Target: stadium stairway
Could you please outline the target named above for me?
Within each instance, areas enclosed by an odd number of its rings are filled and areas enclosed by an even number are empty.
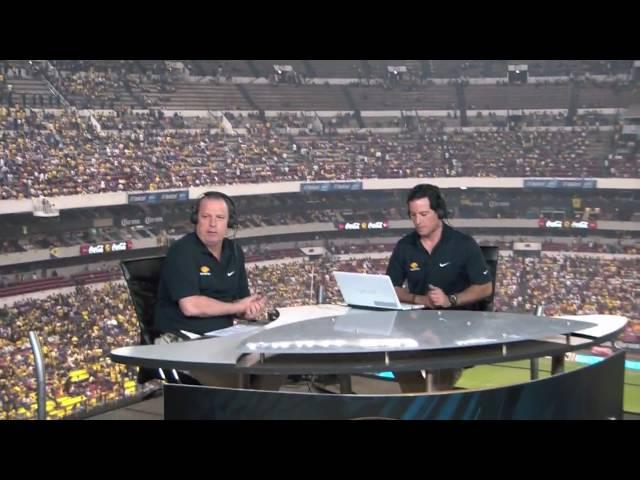
[[[241,84],[237,84],[236,86],[242,95],[245,100],[249,103],[254,110],[261,110],[260,106],[256,103],[250,95],[245,86]]]
[[[360,113],[360,111],[351,92],[347,86],[342,86],[342,90],[349,106],[354,111],[355,115],[355,119],[357,120],[359,128],[365,128],[365,124]]]

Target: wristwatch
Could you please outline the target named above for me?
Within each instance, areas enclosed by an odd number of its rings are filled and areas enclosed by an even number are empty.
[[[458,302],[458,299],[456,295],[454,294],[452,294],[448,296],[448,298],[451,304],[451,307],[456,307]]]

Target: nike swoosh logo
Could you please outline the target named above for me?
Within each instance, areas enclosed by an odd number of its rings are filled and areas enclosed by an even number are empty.
[[[488,272],[488,270],[485,270],[483,273],[483,275],[486,275]]]
[[[440,268],[441,267],[444,267],[451,263],[452,262],[447,262],[445,263],[439,263]]]
[[[235,272],[236,271],[231,271],[233,272],[227,272],[227,276],[229,277],[233,275]]]

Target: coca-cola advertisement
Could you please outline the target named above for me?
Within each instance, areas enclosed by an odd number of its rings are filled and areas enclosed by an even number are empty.
[[[110,242],[91,245],[85,244],[80,246],[80,255],[84,255],[105,254],[114,252],[118,252],[133,249],[133,244],[131,240],[115,242]]]
[[[541,218],[537,221],[540,228],[550,228],[578,230],[592,230],[597,229],[597,221],[591,220],[592,221],[580,220],[582,221],[574,220],[554,220]]]
[[[338,230],[342,231],[351,230],[381,230],[389,228],[389,224],[387,220],[380,221],[366,221],[358,222],[360,221],[346,222],[336,222],[335,226]]]

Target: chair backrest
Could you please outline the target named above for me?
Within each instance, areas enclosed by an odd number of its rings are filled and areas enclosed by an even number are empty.
[[[137,259],[127,260],[122,260],[120,264],[138,320],[141,330],[141,344],[152,344],[154,339],[160,334],[154,327],[154,310],[157,299],[158,288],[160,280],[160,276],[165,256],[156,256]]]
[[[121,261],[120,265],[129,290],[129,294],[135,309],[141,333],[140,343],[144,345],[154,344],[154,339],[161,334],[154,326],[154,313],[160,279],[165,256],[155,256]],[[141,384],[153,379],[162,379],[167,382],[196,385],[200,385],[200,382],[184,372],[179,372],[175,370],[167,371],[163,369],[151,369],[140,367],[138,374],[137,381]]]
[[[477,302],[477,306],[476,310],[483,311],[494,311],[494,307],[493,302],[495,294],[495,289],[497,273],[499,253],[499,246],[480,246],[482,252],[492,277],[492,292],[491,296]]]
[[[469,305],[464,306],[462,309],[476,311],[494,311],[494,307],[493,302],[495,294],[495,290],[498,260],[499,254],[499,247],[495,246],[480,246],[483,256],[491,274],[493,290],[491,296]]]

